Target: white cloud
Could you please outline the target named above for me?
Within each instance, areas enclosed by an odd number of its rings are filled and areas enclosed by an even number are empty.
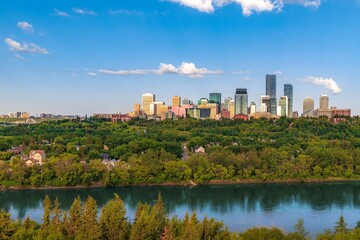
[[[54,9],[54,15],[57,16],[65,17],[69,17],[69,14],[67,12],[58,10],[59,9]]]
[[[178,3],[184,6],[190,7],[202,12],[211,13],[215,11],[215,7],[220,7],[234,3],[240,5],[243,11],[242,10],[243,15],[248,16],[255,12],[272,11],[277,9],[281,9],[282,5],[282,0],[167,0],[173,2]]]
[[[154,70],[139,69],[133,70],[109,70],[101,69],[100,68],[99,73],[103,74],[118,75],[137,75],[156,74],[160,75],[165,74],[175,74],[187,76],[193,78],[200,78],[204,76],[204,75],[215,74],[219,74],[224,73],[220,70],[210,70],[206,68],[197,68],[194,63],[184,62],[182,62],[179,67],[175,67],[174,65],[170,64],[161,63],[159,68]]]
[[[214,7],[213,4],[214,0],[168,0],[175,3],[179,3],[181,5],[193,8],[198,10],[199,11],[203,12],[210,13],[214,11]]]
[[[278,75],[282,75],[284,73],[280,70],[275,71],[273,74]]]
[[[94,72],[88,72],[88,75],[93,77],[97,77],[98,75]]]
[[[137,16],[143,15],[143,13],[139,11],[129,10],[124,9],[120,9],[118,10],[109,10],[109,14],[112,15],[139,15]]]
[[[241,6],[243,15],[249,16],[255,12],[259,13],[262,12],[281,11],[285,3],[286,4],[300,4],[306,7],[311,7],[318,8],[321,4],[321,0],[166,0],[172,2],[177,3],[184,6],[196,9],[201,12],[210,13],[214,12],[216,8],[231,4],[236,4]]]
[[[307,7],[318,8],[321,4],[321,0],[282,0],[286,3],[293,4],[299,4],[305,6],[303,7]]]
[[[73,12],[78,14],[85,15],[97,15],[97,13],[91,10],[77,8],[73,8]]]
[[[19,54],[14,54],[14,56],[18,59],[23,60],[26,59]]]
[[[12,39],[8,38],[7,37],[4,41],[11,51],[18,52],[30,53],[45,54],[49,54],[49,52],[44,48],[37,45],[33,43],[29,43],[23,42],[25,43],[20,43]]]
[[[133,70],[111,70],[101,69],[98,71],[102,74],[111,75],[144,75],[150,73],[148,72],[150,71],[141,69]]]
[[[17,27],[24,31],[24,32],[28,33],[32,33],[34,30],[32,25],[25,21],[22,21],[17,23]]]
[[[177,68],[171,64],[169,64],[161,63],[159,69],[155,70],[153,70],[154,73],[159,74],[169,73],[174,74],[185,75],[194,78],[200,78],[204,76],[202,75],[215,74],[219,74],[224,73],[220,70],[210,70],[206,68],[197,68],[194,63],[184,62],[182,62],[180,66]]]
[[[338,85],[333,78],[329,78],[317,77],[310,76],[306,78],[305,77],[304,81],[312,83],[316,85],[323,86],[327,89],[331,90],[334,93],[332,94],[337,94],[341,92],[342,92],[342,90]]]

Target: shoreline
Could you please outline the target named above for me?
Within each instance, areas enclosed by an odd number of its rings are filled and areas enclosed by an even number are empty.
[[[0,187],[0,191],[30,190],[46,190],[69,189],[80,189],[103,188],[130,187],[140,187],[169,186],[187,187],[206,186],[237,185],[241,185],[242,184],[246,185],[251,184],[298,184],[302,183],[307,184],[330,183],[349,182],[360,182],[360,179],[336,178],[328,178],[326,179],[283,179],[267,180],[253,179],[231,180],[212,180],[208,182],[204,183],[196,183],[191,180],[187,182],[171,182],[142,184],[133,184],[110,186],[100,183],[98,183],[91,185],[61,186],[45,186],[35,187],[31,186],[21,187],[16,187],[12,186],[7,188]]]

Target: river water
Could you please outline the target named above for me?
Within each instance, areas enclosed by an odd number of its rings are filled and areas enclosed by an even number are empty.
[[[342,214],[344,216],[349,228],[353,228],[360,219],[360,182],[343,182],[339,183],[281,184],[251,184],[184,187],[127,187],[105,188],[69,189],[32,190],[0,191],[0,208],[10,212],[13,219],[23,219],[27,216],[41,223],[42,213],[42,201],[47,194],[53,201],[57,196],[60,201],[62,210],[68,210],[75,197],[80,196],[84,201],[89,194],[96,200],[100,210],[109,199],[113,198],[113,194],[117,193],[125,203],[128,217],[133,220],[138,202],[146,202],[153,204],[159,192],[161,192],[167,210],[170,216],[176,215],[182,218],[186,212],[196,211],[201,218],[204,216],[213,217],[224,222],[233,231],[243,230],[255,226],[276,226],[288,231],[292,231],[294,225],[300,217],[304,219],[306,229],[313,237],[327,228],[332,229],[335,223]]]

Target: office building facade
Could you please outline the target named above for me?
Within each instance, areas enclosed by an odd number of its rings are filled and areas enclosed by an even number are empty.
[[[288,97],[287,98],[288,103],[287,108],[288,109],[287,112],[287,117],[288,117],[292,118],[293,112],[293,86],[290,84],[284,84],[284,96]]]
[[[180,107],[181,105],[181,97],[179,96],[173,96],[172,99],[172,107]]]
[[[328,110],[329,108],[329,98],[327,94],[322,94],[320,97],[320,110]]]
[[[277,114],[277,107],[276,90],[276,75],[268,75],[270,74],[266,75],[266,95],[270,96],[270,108],[268,111],[273,114]]]
[[[248,115],[248,98],[247,89],[245,88],[238,88],[237,90],[236,88],[235,99],[235,115],[242,114]]]
[[[314,110],[314,100],[310,97],[306,97],[303,101],[303,114],[307,113]]]
[[[150,106],[154,101],[155,103],[155,94],[149,93],[147,93],[142,95],[142,103],[143,113],[147,115],[151,115],[150,110]]]

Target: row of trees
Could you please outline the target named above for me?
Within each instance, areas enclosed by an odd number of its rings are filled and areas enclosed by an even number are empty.
[[[0,185],[5,188],[13,186],[25,187],[30,186],[68,186],[101,184],[110,186],[136,184],[158,184],[167,182],[176,183],[186,183],[191,180],[197,183],[205,183],[217,180],[225,181],[244,180],[259,180],[263,181],[284,180],[333,179],[337,178],[348,179],[360,179],[360,149],[351,150],[338,147],[318,150],[316,146],[309,147],[306,152],[298,154],[296,148],[285,147],[278,149],[268,147],[260,151],[254,150],[238,154],[234,154],[231,150],[215,146],[207,148],[207,154],[193,154],[186,160],[182,160],[163,149],[157,150],[147,150],[140,154],[132,154],[127,161],[119,161],[113,166],[106,166],[99,160],[82,161],[78,155],[70,154],[63,154],[57,157],[51,157],[42,165],[36,165],[32,167],[27,167],[22,159],[16,158],[6,161],[0,162]]]
[[[53,203],[47,195],[43,202],[44,210],[41,225],[28,217],[22,221],[15,221],[11,219],[9,213],[0,210],[0,239],[6,240],[11,239],[25,240],[38,239],[50,239],[54,240],[71,239],[85,239],[89,240],[101,239],[120,240],[127,239],[131,240],[154,239],[168,240],[177,239],[208,240],[212,239],[231,240],[266,240],[270,239],[285,240],[301,240],[310,239],[304,227],[304,223],[301,218],[294,227],[294,232],[287,233],[275,227],[269,228],[262,227],[249,229],[243,232],[230,232],[224,224],[214,219],[205,218],[201,220],[197,217],[196,213],[190,214],[187,213],[183,219],[176,217],[169,218],[164,207],[160,194],[157,200],[153,205],[139,203],[135,215],[133,223],[126,217],[126,210],[122,201],[118,195],[115,195],[114,199],[109,201],[103,208],[99,218],[96,202],[90,195],[83,203],[79,197],[75,199],[68,212],[60,211],[60,203],[56,198]],[[346,239],[348,240],[360,238],[360,225],[354,229],[348,229],[344,218],[340,217],[333,230],[326,230],[324,233],[318,234],[317,239],[321,240],[338,239]]]
[[[242,180],[246,179],[267,180],[346,178],[358,179],[360,175],[360,122],[357,117],[335,125],[327,119],[290,119],[282,118],[277,120],[269,120],[263,119],[247,121],[219,121],[186,119],[158,122],[154,121],[134,120],[127,123],[112,123],[95,119],[84,121],[56,121],[34,125],[23,125],[7,127],[0,127],[0,159],[0,183],[1,187],[18,186],[60,186],[87,185],[98,183],[110,185],[159,183],[166,182],[186,182],[190,180],[202,183],[214,180]],[[4,151],[12,146],[21,145],[25,148],[24,153],[28,153],[32,148],[45,150],[47,157],[44,165],[28,168],[21,159]],[[101,153],[109,153],[111,158],[120,160],[115,167],[108,168],[101,163]],[[182,145],[186,145],[191,158],[181,160],[183,152]],[[193,150],[198,146],[204,146],[206,154],[195,154]]]

